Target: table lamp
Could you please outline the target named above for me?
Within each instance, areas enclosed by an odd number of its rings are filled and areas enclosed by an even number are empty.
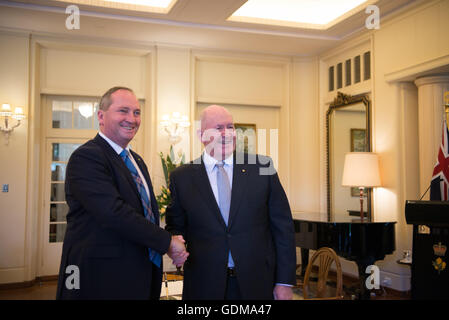
[[[347,154],[346,152],[343,173],[342,186],[358,187],[360,191],[360,210],[361,222],[363,222],[364,215],[363,212],[363,205],[364,187],[376,187],[381,185],[378,161],[378,155],[370,152],[351,152]]]

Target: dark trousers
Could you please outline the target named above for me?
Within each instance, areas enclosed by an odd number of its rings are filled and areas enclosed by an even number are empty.
[[[148,298],[151,300],[159,300],[160,298],[162,279],[162,264],[160,268],[151,263],[152,267],[152,273],[150,297]]]
[[[241,294],[236,275],[230,275],[228,271],[225,296],[225,300],[242,300]]]

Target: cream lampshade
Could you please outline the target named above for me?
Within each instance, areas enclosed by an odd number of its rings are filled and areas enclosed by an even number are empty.
[[[22,107],[16,107],[14,113],[11,110],[11,105],[6,103],[1,105],[0,112],[0,117],[3,117],[3,123],[0,123],[0,132],[3,132],[5,135],[5,144],[8,145],[9,143],[9,138],[14,129],[21,124],[21,120],[25,119],[25,115]]]
[[[363,191],[365,187],[376,187],[381,185],[378,162],[378,155],[370,152],[353,152],[345,154],[345,158],[342,182],[342,186],[358,187],[360,191],[361,216],[361,220],[363,223]]]

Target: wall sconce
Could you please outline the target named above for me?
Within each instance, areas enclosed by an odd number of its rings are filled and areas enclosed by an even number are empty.
[[[360,191],[360,210],[361,222],[363,222],[364,213],[363,212],[363,207],[364,187],[377,187],[381,185],[378,161],[378,155],[370,152],[349,152],[351,153],[346,153],[343,172],[342,186],[358,187]]]
[[[13,130],[21,124],[21,119],[22,121],[25,117],[25,116],[23,112],[23,108],[19,107],[16,107],[14,113],[11,112],[11,106],[8,104],[3,104],[1,109],[0,112],[0,117],[4,117],[4,124],[3,126],[0,122],[0,129],[5,135],[5,145],[9,145],[9,137]],[[15,119],[15,123],[13,126],[10,122]]]
[[[179,112],[173,112],[171,116],[166,114],[162,116],[162,121],[160,121],[160,125],[162,126],[169,136],[169,141],[174,144],[178,143],[181,139],[181,135],[184,131],[184,130],[190,126],[190,123],[187,116],[181,116]]]

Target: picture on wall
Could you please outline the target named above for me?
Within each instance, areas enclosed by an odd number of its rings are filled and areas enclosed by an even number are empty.
[[[351,152],[366,152],[366,129],[350,129],[351,131],[350,137],[351,137],[350,145],[351,147]]]
[[[366,129],[350,129],[350,148],[351,152],[366,152],[366,145],[367,147],[366,140]],[[350,191],[352,197],[359,197],[360,193],[359,188],[355,187],[352,187]],[[367,193],[364,193],[364,197],[366,197]]]
[[[238,151],[242,150],[246,153],[256,154],[257,150],[257,143],[256,124],[250,124],[236,123],[234,124],[236,131],[236,150]]]

